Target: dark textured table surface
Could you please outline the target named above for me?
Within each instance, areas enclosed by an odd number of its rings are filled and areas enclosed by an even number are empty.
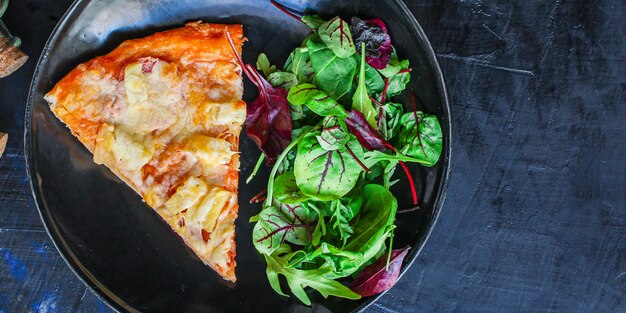
[[[407,0],[408,5],[430,38],[445,75],[452,104],[453,150],[449,191],[437,226],[413,267],[394,288],[368,311],[378,312],[626,312],[626,21],[625,1],[593,0],[563,1]],[[9,28],[24,41],[23,49],[32,59],[13,76],[0,80],[0,130],[10,135],[7,151],[0,161],[0,312],[111,312],[74,275],[55,250],[39,219],[27,180],[23,152],[23,120],[29,84],[37,60],[46,40],[71,1],[14,0],[3,19]]]

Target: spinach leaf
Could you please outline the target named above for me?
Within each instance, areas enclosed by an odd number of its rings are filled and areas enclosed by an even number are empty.
[[[320,258],[324,262],[333,266],[333,271],[325,274],[326,278],[341,278],[352,274],[373,260],[385,247],[385,241],[391,233],[397,209],[397,200],[385,187],[375,184],[368,184],[363,187],[363,202],[359,219],[352,227],[352,234],[342,249],[324,241],[314,250],[307,253],[300,254],[290,262],[291,266],[295,266],[305,263],[313,263]],[[315,244],[315,236],[313,236],[313,244]]]
[[[302,22],[309,27],[314,31],[318,31],[317,30],[320,26],[321,25],[325,23],[326,21],[322,19],[319,15],[303,15],[301,19]]]
[[[305,201],[309,199],[309,197],[305,196],[299,188],[297,187],[295,177],[293,171],[288,171],[290,172],[285,172],[277,177],[274,183],[274,196],[277,201],[281,203],[289,205],[294,204],[298,204]]]
[[[287,72],[283,72],[277,71],[269,74],[268,78],[268,82],[274,87],[283,88],[288,91],[294,86],[298,84],[298,80],[295,74]]]
[[[368,64],[366,64],[365,69],[365,76],[367,89],[370,96],[374,97],[381,94],[384,88],[385,83],[379,72]]]
[[[362,44],[361,55],[360,69],[359,80],[358,86],[352,99],[352,109],[361,112],[364,116],[369,125],[375,129],[377,128],[376,118],[377,116],[377,112],[373,105],[368,93],[367,90],[365,74],[365,53],[364,44]]]
[[[314,78],[314,73],[312,65],[309,58],[308,49],[305,47],[301,48],[296,48],[294,51],[293,61],[292,63],[291,70],[297,77],[298,83],[312,83]]]
[[[356,51],[349,24],[338,17],[336,17],[318,27],[318,33],[321,39],[336,56],[340,58],[346,58],[350,57],[356,53]]]
[[[285,214],[281,209],[274,206],[267,206],[258,214],[257,221],[253,230],[253,243],[258,252],[265,255],[270,255],[286,241],[299,245],[305,245],[310,241],[306,229],[306,215],[300,217],[295,210],[287,211],[290,214]]]
[[[391,59],[390,61],[384,69],[379,69],[378,71],[385,77],[390,78],[394,76],[399,72],[404,69],[408,69],[410,65],[408,59],[403,60],[399,60],[399,59],[395,50],[396,49],[394,49],[391,55]]]
[[[346,117],[347,113],[343,107],[330,96],[313,85],[312,84],[304,83],[291,88],[287,98],[292,105],[305,105],[312,111],[321,116],[331,116]]]
[[[348,58],[339,58],[322,42],[316,39],[312,39],[307,42],[308,51],[313,69],[315,73],[315,78],[319,87],[334,99],[340,99],[351,90],[353,83],[353,79],[356,72],[357,63],[356,58],[352,57]]]
[[[368,184],[363,187],[363,203],[359,221],[353,228],[353,234],[348,242],[343,249],[347,251],[357,251],[363,254],[363,259],[367,261],[373,258],[385,245],[384,241],[388,237],[390,230],[393,226],[397,209],[397,201],[391,192],[381,185],[373,184]]]
[[[258,57],[256,65],[258,70],[261,70],[265,76],[265,77],[269,77],[270,74],[276,72],[277,70],[276,66],[275,65],[271,65],[269,60],[265,54],[261,53]]]
[[[297,269],[286,266],[292,254],[291,249],[288,245],[283,245],[270,256],[265,256],[267,264],[266,273],[271,286],[278,293],[285,296],[280,286],[279,275],[284,276],[292,293],[301,301],[306,305],[310,305],[311,301],[304,290],[305,287],[310,287],[316,290],[325,297],[334,296],[350,299],[358,299],[361,297],[352,291],[347,287],[336,281],[323,277],[328,273],[333,271],[332,267],[324,266],[316,269],[306,270]]]
[[[427,115],[422,112],[410,112],[404,114],[401,119],[402,126],[400,130],[399,139],[399,145],[403,147],[404,153],[418,160],[419,163],[425,166],[432,166],[436,164],[441,154],[443,143],[443,138],[441,128],[436,116],[432,115]]]
[[[378,71],[385,77],[389,78],[389,85],[387,91],[387,97],[392,97],[399,94],[406,89],[406,87],[409,82],[411,77],[409,68],[410,64],[408,59],[400,61],[394,49],[394,51],[391,56],[391,60],[387,66],[383,69]]]
[[[410,72],[406,71],[404,72],[400,72],[392,77],[391,77],[389,81],[389,85],[387,91],[387,97],[392,97],[400,94],[405,90],[407,85],[410,81],[411,76]]]
[[[331,151],[325,150],[319,143],[317,139],[321,132],[311,132],[304,136],[299,145],[294,168],[297,185],[304,194],[319,200],[326,201],[338,199],[345,195],[356,185],[362,169],[358,162],[349,154],[348,149],[352,151],[357,158],[363,157],[363,149],[356,139],[351,136],[345,147]]]
[[[344,126],[340,125],[339,120],[336,116],[329,116],[325,118],[324,123],[323,122],[324,127],[321,133],[317,138],[319,143],[325,150],[330,151],[336,150],[344,147],[350,138],[350,137]]]

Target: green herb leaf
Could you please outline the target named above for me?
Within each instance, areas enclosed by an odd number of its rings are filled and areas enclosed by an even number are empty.
[[[331,207],[332,214],[331,217],[331,221],[333,229],[337,229],[339,234],[339,239],[343,242],[343,246],[345,246],[346,242],[353,232],[353,230],[349,223],[350,220],[354,217],[353,214],[352,208],[343,204],[340,200],[336,200],[332,202]]]
[[[350,191],[356,184],[361,172],[363,170],[359,164],[349,153],[346,147],[331,151],[325,150],[319,143],[317,139],[320,132],[308,133],[299,144],[294,167],[297,185],[304,194],[316,199],[324,201],[339,199]],[[352,135],[346,145],[350,148],[357,158],[363,158],[363,148]]]
[[[305,245],[310,241],[306,229],[306,215],[300,217],[295,210],[282,210],[274,206],[267,206],[262,210],[258,216],[257,221],[253,230],[253,243],[257,251],[265,255],[270,255],[286,241],[299,245]],[[287,215],[283,211],[289,212]],[[284,204],[279,205],[284,206]]]
[[[385,83],[378,71],[366,63],[365,70],[365,74],[366,84],[369,95],[373,97],[381,94],[384,88]]]
[[[320,89],[324,91],[334,99],[339,99],[351,91],[353,83],[353,79],[356,72],[357,63],[356,58],[352,57],[348,58],[340,58],[333,53],[324,43],[313,39],[307,42],[308,51],[313,69],[314,69],[316,82]]]
[[[344,147],[350,138],[350,136],[346,129],[340,125],[339,120],[336,116],[327,116],[323,122],[324,128],[321,133],[317,138],[319,143],[325,150],[330,151],[336,150]]]
[[[403,147],[402,151],[406,154],[418,160],[419,163],[425,166],[432,166],[436,164],[440,157],[443,145],[443,137],[440,125],[435,115],[426,115],[422,112],[409,112],[402,115],[401,122],[402,125],[399,136],[399,145]]]
[[[368,93],[367,90],[365,74],[365,50],[364,43],[361,52],[361,62],[358,86],[352,99],[352,109],[361,112],[364,116],[367,122],[375,129],[377,129],[377,122],[376,118],[377,116],[377,112],[373,105]]]
[[[368,184],[363,187],[363,202],[359,219],[352,228],[353,232],[342,250],[325,241],[320,244],[318,248],[308,253],[300,254],[291,261],[291,266],[306,263],[312,263],[320,259],[333,266],[333,271],[324,275],[328,278],[338,278],[345,277],[354,273],[361,268],[374,261],[376,256],[384,250],[386,239],[390,236],[397,209],[397,200],[385,187],[375,184]],[[315,236],[313,236],[313,244],[315,244]]]
[[[282,174],[277,177],[274,183],[274,196],[277,201],[281,203],[290,205],[293,204],[298,204],[305,201],[309,199],[309,197],[304,195],[301,190],[297,187],[296,180],[293,172],[289,171]]]
[[[389,79],[389,84],[387,92],[387,97],[392,97],[399,94],[406,89],[406,87],[409,82],[411,77],[410,72],[406,71],[401,73],[401,71],[409,69],[410,65],[409,60],[407,59],[400,61],[394,49],[394,51],[391,56],[391,60],[385,69],[379,70],[381,74]]]
[[[295,86],[291,89],[288,95],[288,101],[293,105],[305,105],[312,111],[321,116],[332,116],[347,117],[347,113],[343,107],[330,96],[313,85],[306,83]]]
[[[385,140],[389,141],[396,136],[399,132],[401,125],[400,121],[404,112],[402,104],[389,102],[383,106],[383,112],[384,116],[379,127],[379,131]]]
[[[299,83],[312,83],[314,79],[314,71],[310,59],[308,52],[308,48],[304,47],[302,48],[296,48],[294,51],[294,55],[291,70],[297,77]]]
[[[319,15],[303,15],[301,19],[302,22],[309,27],[314,31],[318,31],[317,30],[320,26],[321,25],[325,23],[326,21],[322,19]]]
[[[349,24],[338,17],[336,17],[318,27],[318,33],[321,39],[336,56],[340,58],[346,58],[350,57],[356,53],[356,51]]]
[[[301,301],[306,305],[310,305],[311,301],[304,290],[307,286],[316,290],[325,297],[334,296],[350,299],[358,299],[361,297],[352,291],[347,287],[336,281],[324,277],[328,273],[333,271],[332,267],[327,266],[323,266],[317,269],[305,270],[290,268],[286,265],[293,254],[291,254],[291,248],[286,245],[282,245],[275,253],[270,256],[265,256],[268,265],[266,271],[270,284],[275,291],[281,295],[285,295],[280,286],[279,275],[283,275],[286,279],[291,292]]]
[[[283,72],[277,71],[269,74],[268,78],[268,82],[274,87],[283,88],[288,91],[294,86],[298,84],[298,80],[295,74],[287,72]]]
[[[276,66],[275,65],[271,65],[269,60],[265,54],[261,53],[258,57],[256,65],[258,70],[262,71],[265,77],[269,77],[270,74],[276,72],[277,70]]]

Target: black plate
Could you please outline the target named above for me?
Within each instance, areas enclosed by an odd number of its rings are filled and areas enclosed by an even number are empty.
[[[248,205],[246,200],[266,186],[267,170],[250,185],[240,184],[240,216],[237,222],[237,284],[228,284],[201,263],[159,217],[141,201],[140,197],[106,169],[93,163],[91,155],[52,114],[43,96],[61,78],[78,64],[110,51],[124,40],[148,35],[156,31],[182,26],[187,21],[199,20],[226,23],[241,23],[249,40],[244,46],[244,61],[253,64],[259,52],[266,52],[273,63],[282,64],[291,50],[300,43],[309,32],[307,27],[274,8],[268,0],[132,0],[85,0],[75,2],[57,26],[41,56],[31,85],[25,124],[25,143],[28,169],[34,195],[43,221],[57,248],[74,272],[108,304],[120,311],[171,312],[327,312],[343,312],[362,309],[373,302],[375,298],[351,301],[336,298],[324,299],[316,293],[311,293],[314,306],[310,308],[300,305],[295,298],[280,297],[270,287],[265,277],[265,262],[255,251],[251,241],[252,226],[247,220],[259,210],[259,205]],[[413,68],[411,87],[425,102],[425,111],[440,116],[444,133],[444,151],[440,162],[433,168],[413,168],[420,195],[421,211],[399,215],[394,243],[398,247],[409,245],[413,247],[407,259],[409,264],[414,260],[436,221],[446,188],[450,150],[449,108],[442,76],[427,38],[401,0],[370,1],[366,0],[284,0],[284,4],[298,10],[318,13],[327,18],[337,15],[347,18],[356,15],[363,17],[380,17],[386,21],[400,56],[409,58]],[[244,135],[240,146],[243,153],[241,168],[242,177],[247,177],[259,154],[258,148]],[[395,192],[401,204],[410,205],[410,194],[403,178],[399,176],[402,182]],[[250,101],[255,95],[255,88],[247,82],[245,98]]]

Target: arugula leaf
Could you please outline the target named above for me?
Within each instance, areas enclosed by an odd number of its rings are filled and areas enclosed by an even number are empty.
[[[325,44],[316,39],[312,39],[307,42],[308,51],[313,69],[315,73],[315,78],[320,89],[324,91],[334,99],[339,99],[351,91],[356,70],[357,64],[356,58],[352,57],[346,58],[340,58],[333,53]]]
[[[404,153],[418,160],[419,163],[425,166],[432,166],[436,164],[440,157],[443,145],[443,137],[440,125],[436,116],[432,115],[427,115],[422,112],[410,112],[404,114],[401,119],[402,126],[400,130],[399,139],[399,145],[403,147]]]
[[[350,57],[356,53],[356,51],[349,25],[348,23],[344,21],[339,17],[335,17],[329,21],[324,23],[319,26],[318,31],[319,36],[321,39],[336,56],[340,58],[346,58]]]
[[[317,30],[320,26],[321,25],[325,23],[326,21],[322,19],[319,15],[303,15],[301,19],[302,22],[309,27],[314,31],[318,31]]]
[[[291,88],[287,98],[292,105],[305,105],[312,111],[321,116],[331,116],[346,117],[347,113],[343,107],[327,94],[311,84],[305,83],[306,84],[301,84]]]
[[[268,78],[268,82],[274,87],[283,88],[288,91],[294,86],[298,84],[298,79],[295,74],[287,72],[283,72],[277,71],[269,74]]]
[[[304,195],[301,190],[297,186],[295,177],[293,171],[288,171],[290,172],[285,172],[276,178],[274,184],[274,196],[277,201],[284,204],[298,204],[305,201],[309,199],[309,197]]]
[[[346,242],[353,232],[353,230],[349,223],[350,220],[354,217],[353,214],[352,208],[343,204],[341,200],[334,200],[331,204],[331,209],[332,213],[330,222],[331,221],[333,229],[337,229],[339,233],[339,239],[343,242],[343,246],[345,246]]]
[[[365,74],[365,53],[364,44],[362,44],[361,54],[361,58],[359,80],[358,86],[352,99],[352,109],[361,112],[365,117],[370,126],[376,129],[377,125],[376,121],[377,113],[376,109],[374,108],[371,100],[367,91],[366,81]]]
[[[259,214],[253,232],[253,243],[258,252],[265,255],[270,255],[286,241],[299,245],[305,245],[310,241],[306,229],[306,216],[298,216],[295,210],[290,211],[291,216],[284,214],[282,210],[274,206],[266,206]]]
[[[292,255],[291,248],[287,245],[283,245],[270,256],[265,256],[268,265],[266,271],[270,284],[275,291],[280,294],[286,296],[283,292],[280,286],[279,275],[284,276],[292,293],[301,301],[306,305],[310,305],[311,301],[304,290],[305,287],[310,287],[316,290],[325,297],[334,296],[350,299],[358,299],[361,297],[352,291],[347,287],[332,279],[325,278],[325,275],[333,270],[331,266],[323,266],[317,269],[305,270],[290,268],[286,265]]]
[[[270,74],[276,72],[277,70],[276,66],[275,65],[271,65],[269,60],[266,55],[267,54],[261,53],[258,57],[256,65],[258,70],[262,71],[264,73],[265,77],[269,77]]]
[[[319,143],[317,139],[321,132],[311,132],[304,136],[299,145],[294,167],[297,185],[304,194],[319,200],[326,201],[338,199],[345,195],[355,186],[362,171],[361,167],[357,161],[349,155],[348,148],[360,159],[363,155],[363,151],[361,146],[356,139],[352,136],[345,146],[339,149],[331,151],[325,150]]]

